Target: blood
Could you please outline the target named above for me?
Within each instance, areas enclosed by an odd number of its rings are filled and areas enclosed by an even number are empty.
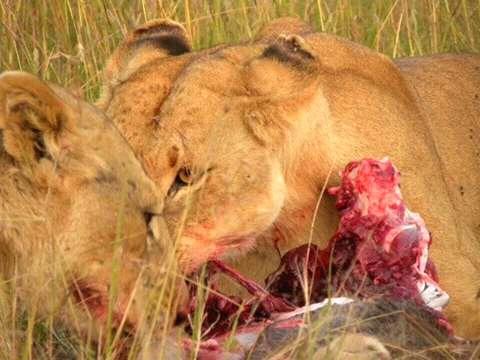
[[[207,299],[202,329],[208,331],[204,339],[224,339],[236,325],[236,331],[264,328],[279,313],[288,313],[308,303],[318,303],[333,296],[351,297],[357,299],[387,299],[395,301],[412,301],[420,307],[426,307],[443,329],[452,335],[452,328],[440,311],[448,301],[448,295],[439,287],[437,274],[434,264],[427,256],[432,240],[431,236],[419,214],[410,211],[406,206],[400,190],[400,174],[390,160],[366,159],[349,163],[341,173],[341,184],[328,190],[329,194],[337,199],[335,205],[340,215],[339,227],[324,250],[312,244],[305,244],[289,251],[283,255],[279,268],[267,277],[265,288],[242,275],[219,260],[210,261],[210,273],[221,272],[235,280],[251,294],[252,298],[245,301],[216,292],[211,292]]]
[[[202,325],[202,329],[208,339],[221,336],[225,334],[235,326],[244,326],[255,323],[268,321],[272,314],[293,311],[296,307],[285,300],[279,297],[272,295],[259,284],[245,277],[226,264],[218,260],[212,260],[209,264],[209,273],[207,278],[212,278],[214,273],[220,272],[230,277],[249,292],[253,296],[247,300],[243,300],[238,297],[230,296],[223,294],[216,288],[214,284],[210,284],[210,290],[205,305],[204,312],[205,316]],[[196,310],[196,287],[192,287],[191,292],[191,307],[190,314]],[[188,324],[186,329],[190,334],[193,330]]]
[[[348,164],[341,174],[341,186],[329,189],[329,194],[336,197],[336,207],[340,214],[339,227],[326,248],[321,250],[314,245],[304,245],[287,252],[283,257],[279,269],[267,278],[267,283],[272,294],[283,298],[298,306],[306,305],[305,293],[309,295],[309,302],[318,302],[323,300],[330,294],[337,296],[354,296],[358,298],[386,297],[398,300],[413,300],[423,305],[438,304],[422,294],[426,285],[437,291],[438,297],[444,296],[447,301],[447,296],[440,288],[434,264],[428,258],[428,250],[431,243],[431,237],[421,216],[407,209],[400,192],[400,175],[398,171],[388,159],[380,160],[367,159]]]

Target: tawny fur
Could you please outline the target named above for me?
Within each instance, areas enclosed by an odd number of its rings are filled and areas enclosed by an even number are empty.
[[[101,112],[58,87],[44,83],[32,75],[16,72],[0,74],[0,128],[2,136],[0,158],[0,215],[0,275],[11,287],[25,307],[40,317],[64,320],[73,332],[88,333],[96,340],[107,322],[114,266],[119,266],[118,289],[112,308],[112,328],[132,331],[146,311],[147,292],[153,293],[150,288],[144,288],[148,281],[154,284],[154,276],[161,274],[165,278],[162,260],[165,248],[161,246],[147,246],[147,241],[160,243],[166,234],[161,232],[161,219],[157,215],[163,210],[163,203],[152,180],[147,176],[128,144],[115,127]]]
[[[138,59],[121,67],[107,67],[106,94],[102,106],[131,143],[166,198],[166,214],[170,227],[177,230],[184,269],[193,269],[212,256],[227,256],[256,248],[237,262],[241,271],[260,280],[279,263],[273,244],[284,250],[310,240],[323,245],[334,232],[338,221],[332,198],[324,195],[316,212],[316,205],[324,186],[339,184],[338,172],[350,161],[366,157],[382,158],[388,155],[402,173],[402,189],[408,206],[423,216],[433,235],[432,258],[438,267],[441,285],[452,297],[447,313],[459,336],[480,337],[480,98],[480,55],[442,55],[393,61],[379,53],[341,38],[308,30],[308,26],[294,19],[280,19],[265,27],[254,42],[214,50],[171,56],[166,48],[158,47],[155,53],[139,66]],[[179,186],[178,175],[184,167],[193,173],[191,186]],[[111,78],[122,78],[122,83],[111,83]],[[109,64],[117,62],[114,55]]]

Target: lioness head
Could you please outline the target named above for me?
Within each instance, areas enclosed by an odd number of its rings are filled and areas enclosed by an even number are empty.
[[[3,277],[16,284],[22,300],[29,302],[44,316],[49,311],[55,315],[63,308],[71,324],[85,324],[88,316],[94,320],[94,326],[104,326],[108,320],[113,328],[136,326],[146,306],[148,287],[156,287],[155,278],[166,275],[162,269],[166,261],[163,255],[169,242],[160,215],[164,207],[153,182],[149,179],[127,143],[114,126],[100,111],[76,98],[57,86],[48,85],[31,75],[17,72],[8,72],[0,75],[0,160],[1,174],[0,269]],[[78,310],[70,317],[68,302]]]
[[[159,21],[145,25],[147,38],[143,40],[142,33],[133,32],[114,54],[107,65],[106,90],[101,104],[108,114],[118,125],[144,163],[160,190],[166,197],[165,215],[170,228],[176,229],[182,265],[190,271],[209,258],[248,250],[259,235],[271,230],[287,199],[285,173],[290,170],[288,156],[293,156],[301,138],[289,137],[291,127],[301,127],[308,132],[302,117],[315,94],[317,60],[301,36],[285,36],[280,33],[281,26],[275,23],[263,31],[257,42],[248,45],[225,47],[201,52],[191,53],[176,54],[172,54],[168,47],[177,41],[183,44],[187,37],[181,27],[171,22],[164,24]],[[305,24],[290,19],[290,28],[307,33],[309,29]],[[120,66],[119,52],[130,54],[130,62],[124,55]],[[162,37],[163,41],[153,41],[152,36]],[[293,123],[294,116],[299,120]]]
[[[306,243],[314,229],[316,242],[323,243],[334,232],[337,221],[332,199],[324,199],[316,217],[316,202],[327,179],[338,180],[336,172],[329,178],[334,163],[347,163],[353,151],[343,151],[350,142],[340,138],[345,131],[343,118],[355,121],[356,110],[368,106],[373,118],[386,116],[373,105],[368,93],[357,89],[358,81],[368,84],[373,82],[387,87],[399,80],[390,61],[373,51],[334,36],[315,33],[305,24],[294,19],[280,19],[266,26],[253,42],[203,51],[172,54],[168,46],[177,40],[183,43],[187,37],[180,27],[170,22],[153,31],[161,22],[147,24],[149,42],[142,40],[141,34],[136,37],[129,36],[108,63],[105,95],[101,104],[129,141],[166,199],[165,212],[169,227],[175,230],[182,264],[188,272],[212,257],[235,254],[261,244],[276,242],[283,250],[295,245],[290,242]],[[153,42],[151,36],[171,37],[169,42]],[[357,61],[371,66],[359,67]],[[354,91],[358,96],[344,96]],[[404,100],[396,94],[395,102]]]

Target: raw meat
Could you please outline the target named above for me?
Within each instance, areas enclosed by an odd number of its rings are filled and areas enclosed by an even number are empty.
[[[336,206],[341,215],[339,227],[326,249],[321,250],[313,245],[304,245],[290,251],[283,256],[280,268],[267,279],[271,293],[299,306],[306,304],[304,294],[308,292],[310,302],[320,302],[330,294],[348,294],[359,298],[388,297],[398,300],[412,300],[440,311],[448,302],[448,295],[440,288],[434,265],[428,258],[428,250],[431,243],[431,237],[420,215],[407,209],[402,197],[399,184],[400,176],[398,171],[388,159],[378,160],[367,159],[348,164],[342,174],[341,186],[329,189],[329,193],[336,197]]]

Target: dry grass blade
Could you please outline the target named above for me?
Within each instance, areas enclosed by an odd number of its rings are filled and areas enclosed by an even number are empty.
[[[242,0],[238,1],[202,0],[96,0],[88,1],[66,0],[1,0],[0,5],[0,70],[24,70],[83,93],[89,101],[98,98],[102,69],[108,57],[127,31],[137,24],[159,17],[170,17],[184,25],[196,49],[209,47],[222,42],[234,43],[251,39],[259,28],[271,20],[280,16],[297,16],[312,24],[319,31],[337,34],[361,43],[393,57],[400,57],[438,52],[472,52],[480,50],[480,0],[429,0],[421,1],[399,0],[289,0]],[[57,348],[73,358],[90,359],[95,357],[91,344],[95,339],[80,341],[69,339],[55,324],[52,318],[37,320],[35,306],[23,310],[17,302],[16,280],[8,283],[0,280],[0,357],[13,359],[54,358]],[[160,319],[160,304],[174,305],[175,300],[168,288],[174,282],[165,280],[152,295],[152,315],[160,323],[169,323],[172,319]],[[200,284],[198,312],[192,320],[196,345],[202,337],[201,326],[204,303],[208,292]],[[168,277],[177,277],[173,260],[169,260]],[[121,270],[118,266],[112,277],[113,285],[117,282]],[[110,344],[118,343],[118,334],[111,334]],[[111,302],[114,303],[116,289],[112,287]],[[305,293],[309,293],[309,285],[305,279]],[[47,286],[50,280],[45,278],[45,283],[38,286]],[[160,294],[161,299],[154,299],[154,294]],[[479,356],[480,347],[472,357]],[[169,259],[176,258],[172,253]]]

